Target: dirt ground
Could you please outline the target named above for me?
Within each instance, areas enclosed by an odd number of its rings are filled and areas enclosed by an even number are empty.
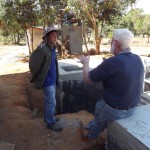
[[[93,115],[84,110],[77,113],[59,115],[65,129],[61,132],[54,132],[46,128],[45,124],[43,120],[42,114],[36,116],[38,117],[33,117],[33,113],[30,107],[28,91],[29,81],[29,75],[30,75],[28,67],[28,51],[26,46],[0,46],[0,150],[10,150],[8,147],[10,146],[12,150],[64,150],[104,150],[104,142],[106,135],[105,133],[102,133],[98,139],[97,142],[93,141],[87,141],[82,139],[79,128],[79,120],[83,120],[86,123],[92,119]],[[149,51],[150,51],[149,46],[146,45],[145,50],[138,45],[138,47],[134,47],[135,51],[142,54],[150,54]],[[105,50],[107,47],[101,48]],[[4,145],[2,149],[3,143]]]
[[[24,46],[0,46],[0,150],[9,150],[9,145],[12,149],[19,150],[91,150],[95,149],[103,150],[104,148],[105,132],[100,136],[97,141],[87,141],[82,139],[79,128],[79,120],[83,120],[86,123],[92,119],[93,115],[84,110],[77,113],[59,115],[65,129],[61,132],[54,132],[46,128],[42,115],[36,116],[38,117],[33,117],[33,113],[30,107],[28,96],[29,75],[28,64],[28,49]],[[5,144],[4,145],[2,149],[2,143]],[[10,146],[9,144],[14,144]]]

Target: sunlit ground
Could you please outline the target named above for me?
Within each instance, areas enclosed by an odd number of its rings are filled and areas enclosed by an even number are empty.
[[[28,50],[26,46],[0,46],[0,75],[9,74],[20,73],[29,71],[28,62]]]
[[[28,62],[28,58],[29,54],[28,47],[26,46],[8,46],[6,45],[2,46],[1,44],[0,49],[0,75],[8,74],[21,73],[29,71]],[[132,52],[137,54],[140,55],[146,55],[150,54],[150,43],[148,43],[148,38],[136,38],[135,36],[132,46]],[[108,41],[111,39],[103,39],[100,47],[100,51],[109,51],[110,49],[110,44],[108,44]],[[88,48],[95,48],[93,44],[88,44]],[[83,45],[83,50],[85,50],[85,45]]]

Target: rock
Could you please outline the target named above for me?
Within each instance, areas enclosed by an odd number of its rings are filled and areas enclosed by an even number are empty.
[[[5,142],[2,141],[0,144],[0,150],[14,150],[15,148],[15,144],[12,144]]]

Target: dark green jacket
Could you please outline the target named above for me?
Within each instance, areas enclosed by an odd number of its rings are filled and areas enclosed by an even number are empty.
[[[33,83],[35,88],[37,89],[41,89],[43,86],[43,84],[48,73],[49,67],[50,67],[51,59],[51,53],[52,45],[48,45],[48,43],[46,46],[42,47],[37,47],[36,49],[31,55],[29,59],[29,68],[32,75],[30,82]],[[56,84],[58,83],[59,73],[58,67],[58,63],[57,56],[56,57],[56,72],[57,76],[56,80]],[[56,46],[55,47],[56,49]]]

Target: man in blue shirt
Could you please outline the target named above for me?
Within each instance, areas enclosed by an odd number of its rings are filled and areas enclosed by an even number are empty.
[[[102,131],[106,128],[107,122],[128,117],[132,115],[136,107],[140,100],[141,95],[143,88],[144,73],[144,69],[143,64],[139,56],[131,52],[131,44],[134,37],[131,31],[127,29],[114,29],[111,45],[111,52],[115,55],[108,59],[104,60],[101,64],[92,70],[89,70],[89,57],[80,56],[79,60],[83,65],[83,73],[85,82],[92,83],[102,81],[103,85],[103,100],[98,101],[95,108],[95,112],[94,119],[87,124],[84,129],[83,121],[80,122],[80,126],[82,130],[83,137],[86,137],[90,139],[96,139]]]
[[[44,120],[46,123],[47,128],[51,129],[54,131],[62,131],[63,127],[62,126],[58,121],[59,119],[54,116],[55,109],[56,105],[55,91],[55,87],[58,82],[59,74],[58,66],[58,62],[56,54],[56,45],[59,29],[53,26],[46,28],[43,33],[43,40],[33,53],[31,55],[29,61],[29,67],[32,74],[32,78],[31,81],[36,89],[43,89],[44,93]]]

